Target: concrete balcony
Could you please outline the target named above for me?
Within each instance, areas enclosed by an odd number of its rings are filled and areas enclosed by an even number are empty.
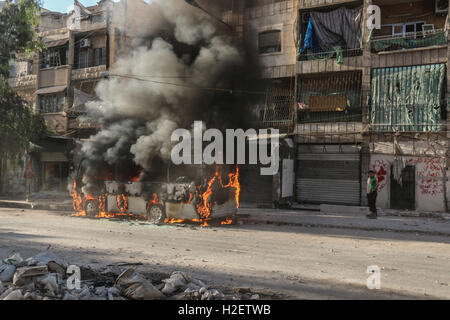
[[[300,9],[304,9],[320,7],[327,6],[343,4],[349,3],[353,3],[356,1],[354,0],[298,0],[298,8]]]
[[[415,33],[402,37],[389,37],[387,38],[379,37],[371,41],[372,52],[371,57],[371,67],[376,68],[397,67],[415,65],[442,63],[446,63],[448,56],[448,50],[447,46],[448,38],[446,34],[442,29],[437,32],[432,32],[425,34],[422,32]]]
[[[297,124],[296,131],[296,142],[299,143],[358,143],[363,141],[363,122],[330,122],[328,123],[309,123]]]
[[[38,84],[39,88],[45,88],[50,87],[63,86],[67,85],[68,79],[69,66],[60,66],[56,67],[41,69],[40,71]]]
[[[352,71],[356,70],[360,70],[364,67],[363,60],[363,56],[355,56],[351,57],[345,57],[342,64],[338,64],[335,58],[326,59],[312,60],[298,61],[296,66],[296,70],[297,74],[308,74],[329,72]]]
[[[101,66],[97,66],[86,68],[72,70],[71,78],[73,82],[74,81],[83,80],[98,79],[102,78],[102,74],[107,70],[106,65],[99,65]]]

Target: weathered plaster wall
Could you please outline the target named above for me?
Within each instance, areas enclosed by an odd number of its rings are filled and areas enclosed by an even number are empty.
[[[420,157],[403,157],[407,165],[415,166],[415,180],[416,184],[415,193],[415,207],[417,211],[432,212],[441,212],[445,211],[444,194],[444,185],[443,176],[444,158]],[[390,204],[391,190],[390,186],[391,180],[391,166],[394,160],[394,155],[372,154],[370,162],[370,168],[376,172],[380,183],[377,204],[380,208],[390,208]],[[449,186],[447,181],[447,191]]]

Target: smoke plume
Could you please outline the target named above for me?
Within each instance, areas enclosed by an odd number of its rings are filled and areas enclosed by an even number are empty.
[[[136,27],[129,27],[122,31],[134,35],[130,48],[116,61],[109,78],[101,81],[95,90],[99,100],[87,104],[86,120],[99,122],[103,128],[100,132],[82,144],[81,157],[89,162],[87,175],[95,176],[97,169],[105,162],[111,165],[126,161],[132,161],[149,173],[158,169],[154,167],[155,161],[169,161],[172,146],[170,140],[172,132],[177,128],[190,128],[195,120],[202,120],[209,128],[246,128],[252,117],[249,107],[255,96],[241,92],[249,87],[250,77],[254,75],[254,63],[248,56],[234,34],[224,31],[212,17],[197,8],[188,5],[182,0],[157,0],[149,4],[148,17],[135,22]]]

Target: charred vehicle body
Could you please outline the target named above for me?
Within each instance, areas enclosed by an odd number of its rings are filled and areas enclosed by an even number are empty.
[[[125,179],[115,179],[111,176],[95,180],[95,190],[90,189],[88,193],[83,186],[83,160],[73,175],[72,193],[74,208],[78,216],[83,216],[103,218],[110,218],[123,215],[144,217],[152,223],[177,223],[187,221],[191,221],[207,225],[207,221],[214,220],[219,220],[224,224],[230,224],[234,221],[239,205],[240,186],[239,181],[239,171],[237,167],[232,169],[228,168],[229,173],[224,173],[224,168],[217,167],[214,171],[202,169],[201,173],[209,171],[209,174],[199,174],[200,178],[194,179],[183,175],[172,182],[154,182],[147,179],[141,179],[139,173],[135,178]]]

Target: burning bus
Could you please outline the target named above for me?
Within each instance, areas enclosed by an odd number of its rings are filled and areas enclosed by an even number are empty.
[[[202,167],[196,170],[189,170],[195,173],[193,177],[188,175],[179,176],[172,182],[170,178],[170,168],[167,168],[167,180],[158,182],[149,178],[138,169],[136,176],[125,178],[115,174],[117,168],[105,165],[104,171],[109,171],[110,173],[91,181],[89,191],[84,186],[83,180],[86,162],[82,161],[73,174],[72,196],[74,209],[77,216],[83,216],[101,218],[110,218],[123,216],[138,217],[144,218],[153,224],[170,223],[179,223],[187,221],[195,222],[204,226],[208,225],[208,221],[216,220],[223,224],[230,224],[234,222],[239,205],[240,188],[238,167],[231,168],[224,166],[218,166],[213,169]]]

